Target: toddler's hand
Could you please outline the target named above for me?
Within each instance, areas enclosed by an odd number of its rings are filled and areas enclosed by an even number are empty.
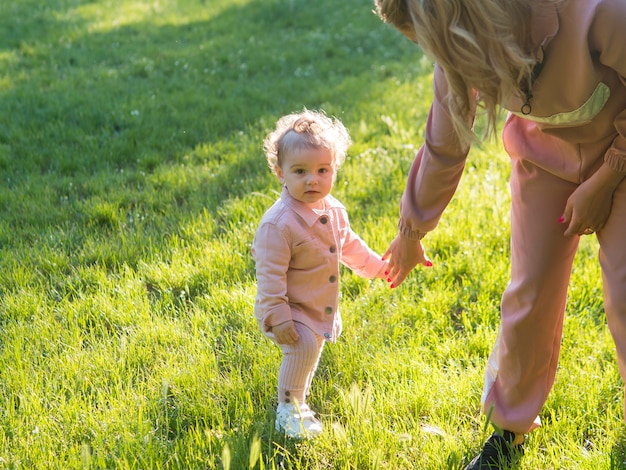
[[[299,336],[295,328],[294,322],[290,320],[277,325],[272,327],[272,331],[275,339],[277,343],[282,344],[292,344],[298,342]]]
[[[389,261],[385,260],[384,259],[384,264],[379,271],[376,276],[377,278],[381,279],[388,280],[389,276],[390,266]]]

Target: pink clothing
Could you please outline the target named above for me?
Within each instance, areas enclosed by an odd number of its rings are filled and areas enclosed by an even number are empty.
[[[511,278],[501,302],[502,320],[498,338],[487,363],[482,401],[486,413],[490,415],[492,421],[510,431],[524,433],[541,424],[538,415],[553,385],[558,364],[568,285],[573,261],[580,237],[563,237],[564,226],[556,222],[568,198],[577,185],[557,177],[537,167],[530,161],[515,158],[512,162],[510,188],[513,201],[511,213]]]
[[[294,199],[284,187],[280,199],[265,213],[257,230],[252,247],[252,253],[256,262],[257,292],[255,307],[255,315],[263,332],[270,333],[272,327],[292,319],[306,325],[314,332],[326,340],[334,342],[341,332],[341,317],[338,309],[340,262],[352,269],[357,275],[367,278],[383,277],[383,268],[386,264],[350,227],[347,213],[344,206],[330,195],[323,199],[324,210],[315,210]]]
[[[524,433],[540,425],[539,413],[553,385],[558,364],[568,285],[573,261],[580,237],[563,237],[564,226],[555,221],[561,214],[567,199],[577,186],[538,167],[528,160],[513,158],[511,176],[511,280],[502,298],[500,332],[487,364],[482,402],[485,413],[490,414],[491,420],[502,428],[519,433]],[[618,365],[622,378],[626,380],[626,250],[624,244],[626,229],[626,178],[613,193],[613,202],[610,215],[605,226],[596,233],[600,247],[599,258],[602,271],[605,311],[608,325],[616,345]]]
[[[568,283],[579,237],[564,237],[565,225],[557,223],[571,194],[604,163],[619,173],[626,173],[626,4],[623,0],[570,0],[553,7],[538,0],[533,3],[532,36],[542,68],[532,88],[529,115],[523,114],[524,96],[510,100],[506,108],[510,110],[503,132],[503,143],[512,160],[511,185],[511,280],[502,298],[500,331],[486,368],[483,401],[484,410],[499,427],[518,433],[527,432],[540,424],[538,415],[553,384],[558,363]],[[442,70],[436,65],[434,80],[434,98],[426,128],[425,142],[416,155],[401,202],[400,233],[416,241],[434,229],[458,185],[469,149],[459,147],[444,102],[448,87]],[[616,346],[621,375],[626,379],[626,225],[626,182],[625,178],[613,194],[613,205],[605,227],[598,231],[606,316]]]
[[[503,141],[508,154],[531,160],[542,168],[566,180],[581,183],[605,160],[615,171],[626,172],[626,49],[626,3],[622,0],[568,0],[558,10],[540,1],[533,3],[533,36],[538,58],[543,61],[542,69],[532,89],[531,113],[528,117],[521,114],[524,97],[514,98],[507,106],[511,111],[503,132]],[[416,157],[411,169],[401,203],[400,232],[416,240],[435,227],[455,191],[463,171],[468,149],[461,149],[452,135],[452,127],[444,101],[447,91],[447,85],[443,71],[436,65],[434,79],[434,99],[427,122],[425,142]]]
[[[294,325],[299,337],[298,341],[293,344],[279,344],[283,354],[278,376],[278,403],[297,403],[302,404],[306,403],[315,373],[325,344],[325,340],[301,323],[295,321]]]

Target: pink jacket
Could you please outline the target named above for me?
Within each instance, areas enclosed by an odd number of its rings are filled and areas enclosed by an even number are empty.
[[[512,99],[506,106],[510,113],[503,129],[503,144],[511,157],[526,159],[566,180],[579,183],[585,180],[604,162],[618,172],[626,172],[626,2],[622,0],[568,0],[557,8],[536,0],[533,7],[533,25],[532,36],[542,68],[532,88],[531,113],[525,116],[521,111],[524,101],[523,97]],[[452,128],[443,100],[447,91],[445,76],[437,65],[434,76],[434,98],[427,121],[425,142],[418,152],[409,173],[407,184],[401,202],[400,232],[413,239],[419,239],[435,227],[458,185],[469,149],[461,148],[451,134]]]
[[[255,315],[263,332],[269,332],[271,327],[292,319],[302,323],[327,340],[334,342],[341,332],[341,317],[338,310],[340,262],[352,269],[356,274],[366,278],[383,277],[383,268],[386,264],[381,257],[371,250],[360,237],[351,230],[345,208],[342,204],[330,195],[324,199],[325,210],[314,210],[296,200],[283,188],[280,199],[265,213],[256,232],[252,247],[252,254],[256,262],[257,292],[255,304]]]

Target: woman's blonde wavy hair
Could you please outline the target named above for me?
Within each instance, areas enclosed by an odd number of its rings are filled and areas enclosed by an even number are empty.
[[[383,21],[392,25],[410,39],[418,43],[426,55],[433,59],[444,71],[448,84],[448,103],[454,128],[461,143],[469,145],[476,139],[470,123],[475,105],[483,106],[487,119],[486,135],[495,135],[500,105],[529,84],[536,61],[530,42],[531,0],[375,0],[377,12]],[[548,3],[558,4],[564,0],[543,0]],[[478,103],[474,97],[473,90],[478,93]]]

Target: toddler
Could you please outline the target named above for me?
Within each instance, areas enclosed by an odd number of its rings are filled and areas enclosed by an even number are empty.
[[[322,424],[306,404],[306,399],[325,341],[335,342],[341,331],[342,325],[338,305],[340,262],[364,278],[386,278],[387,265],[350,227],[345,207],[330,194],[338,169],[344,160],[351,141],[348,132],[342,123],[320,112],[306,111],[282,117],[263,144],[269,166],[283,186],[280,197],[262,218],[253,241],[252,254],[256,263],[257,293],[255,304],[255,315],[263,333],[282,349],[282,361],[278,375],[278,403],[275,426],[291,438],[315,437],[322,432]]]

